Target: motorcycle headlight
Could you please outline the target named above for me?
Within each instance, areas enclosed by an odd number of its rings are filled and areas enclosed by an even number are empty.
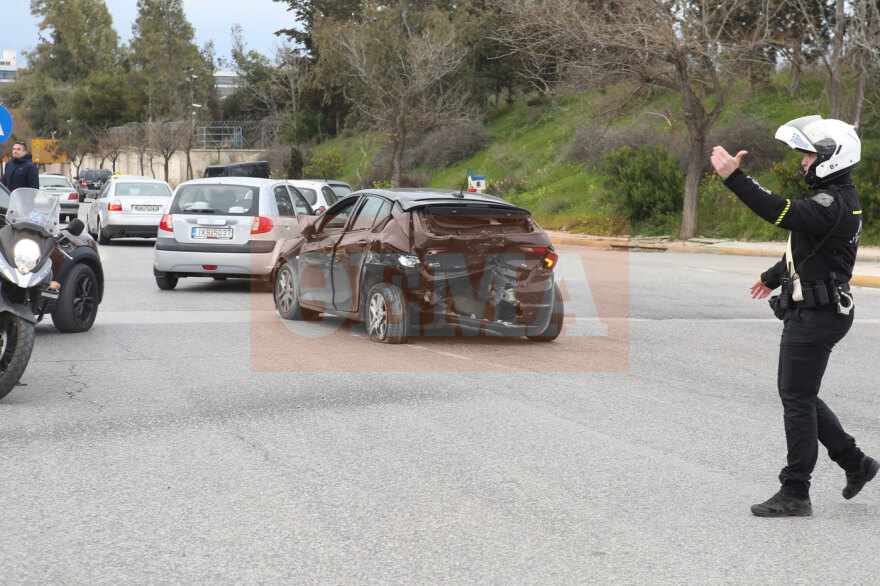
[[[19,271],[24,274],[30,273],[36,266],[40,258],[40,247],[33,239],[23,238],[16,243],[13,251],[15,264]]]

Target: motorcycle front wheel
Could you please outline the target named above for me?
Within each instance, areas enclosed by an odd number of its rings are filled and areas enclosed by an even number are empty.
[[[15,387],[22,375],[29,361],[33,346],[34,338],[34,325],[28,321],[11,313],[5,312],[0,314],[0,400],[4,397]]]

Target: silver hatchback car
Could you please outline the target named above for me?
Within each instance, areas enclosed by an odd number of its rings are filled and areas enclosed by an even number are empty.
[[[159,222],[170,199],[172,192],[168,182],[147,177],[127,176],[112,177],[105,183],[88,209],[85,223],[88,232],[101,244],[109,244],[111,238],[122,237],[131,237],[152,238],[156,236]]]
[[[61,207],[60,214],[62,220],[76,218],[78,214],[79,206],[79,198],[77,190],[69,180],[63,175],[45,173],[39,175],[39,188],[59,198]]]
[[[165,290],[173,289],[181,277],[255,278],[270,282],[280,251],[280,243],[301,233],[300,221],[313,216],[313,210],[300,193],[282,180],[244,177],[216,177],[188,181],[180,184],[175,191],[170,204],[160,222],[154,253],[154,275],[159,288]]]

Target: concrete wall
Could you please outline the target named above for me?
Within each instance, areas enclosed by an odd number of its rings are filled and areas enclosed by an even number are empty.
[[[192,149],[191,157],[194,178],[201,178],[205,167],[211,164],[268,160],[268,154],[262,150],[240,150]],[[120,154],[115,167],[116,171],[124,175],[142,175],[165,180],[164,159],[160,156],[152,156],[152,162],[148,154],[144,155],[142,174],[138,153],[134,149]],[[169,162],[169,170],[168,181],[173,188],[186,179],[186,154],[182,151],[174,153]],[[44,172],[62,173],[72,179],[76,172],[75,167],[71,164],[49,164],[44,166]],[[88,155],[79,169],[98,168],[113,169],[112,163],[106,159],[102,166],[100,157]]]

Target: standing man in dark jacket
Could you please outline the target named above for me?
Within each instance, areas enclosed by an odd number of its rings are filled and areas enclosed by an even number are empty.
[[[10,191],[14,190],[21,187],[27,187],[37,189],[39,188],[39,171],[37,165],[32,162],[31,154],[27,152],[26,144],[22,141],[18,141],[14,143],[12,151],[12,158],[5,166],[1,181]]]
[[[832,349],[848,332],[854,319],[854,301],[849,286],[862,226],[861,208],[850,173],[860,160],[860,141],[853,127],[841,121],[812,116],[791,120],[777,130],[775,137],[804,154],[802,164],[807,185],[814,191],[802,200],[787,200],[765,189],[738,168],[745,151],[732,156],[719,145],[712,150],[711,163],[728,188],[754,212],[765,220],[790,231],[789,248],[782,260],[761,275],[749,289],[753,298],[766,298],[777,286],[782,288],[773,310],[783,322],[777,379],[778,390],[784,408],[784,424],[788,450],[787,463],[780,475],[781,488],[771,499],[751,507],[753,515],[765,517],[804,516],[813,514],[809,493],[811,475],[818,457],[818,441],[824,445],[830,457],[845,471],[847,483],[842,493],[847,500],[853,497],[880,471],[880,464],[862,452],[831,410],[817,395]]]

